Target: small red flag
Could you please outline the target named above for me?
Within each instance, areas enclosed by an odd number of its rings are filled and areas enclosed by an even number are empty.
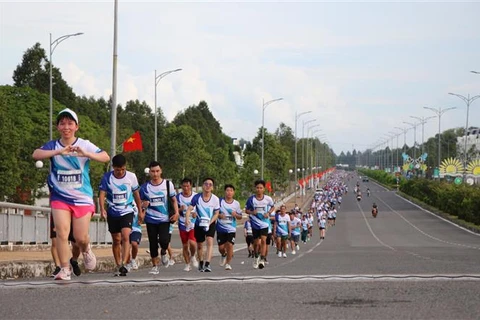
[[[266,189],[269,190],[267,191],[271,193],[272,192],[272,188],[271,183],[272,182],[268,181],[266,183]]]
[[[143,151],[143,147],[141,138],[139,130],[131,136],[126,140],[122,143],[123,148],[123,152],[138,151]]]

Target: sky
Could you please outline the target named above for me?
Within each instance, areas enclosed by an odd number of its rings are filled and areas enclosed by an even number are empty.
[[[464,102],[448,92],[474,96],[480,94],[480,74],[473,74],[471,70],[480,71],[480,2],[414,2],[402,3],[378,2],[272,2],[126,1],[118,0],[118,71],[117,102],[123,105],[129,100],[145,101],[153,108],[155,91],[154,74],[178,68],[183,70],[164,77],[157,86],[157,103],[169,121],[181,110],[204,99],[228,136],[252,140],[262,125],[263,101],[284,98],[265,107],[264,122],[268,132],[274,132],[282,121],[294,130],[296,114],[311,111],[297,118],[297,137],[321,135],[321,141],[327,141],[336,153],[374,148],[392,131],[401,132],[394,127],[411,127],[403,122],[419,122],[410,116],[425,117],[436,115],[423,107],[442,108],[457,107],[441,117],[441,129],[465,127],[467,110]],[[39,41],[48,54],[50,32],[53,40],[65,34],[84,32],[81,36],[69,38],[56,47],[52,59],[76,94],[108,98],[112,91],[114,1],[0,1],[0,84],[13,84],[12,74],[27,49]],[[480,126],[480,98],[470,106],[469,125]],[[424,141],[438,133],[438,118],[428,120],[424,127]],[[406,143],[412,146],[414,139],[414,130],[409,130]],[[422,141],[421,126],[417,126],[417,143]]]

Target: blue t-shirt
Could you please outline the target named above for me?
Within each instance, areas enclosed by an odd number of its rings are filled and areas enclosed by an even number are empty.
[[[257,199],[255,195],[251,195],[247,201],[246,205],[246,209],[252,211],[256,209],[258,214],[250,214],[250,219],[253,229],[257,230],[262,229],[269,228],[270,224],[270,218],[268,215],[265,219],[264,214],[268,213],[274,205],[274,203],[271,197],[265,194],[261,200]]]
[[[135,174],[129,171],[126,171],[124,176],[120,178],[115,178],[113,171],[111,171],[104,174],[100,183],[99,190],[106,192],[106,200],[108,204],[107,215],[113,217],[119,217],[133,212],[134,201],[134,197],[133,195],[135,191],[139,190],[139,186],[137,178]]]
[[[202,227],[206,230],[208,230],[212,219],[214,215],[220,208],[219,198],[215,194],[211,194],[210,198],[206,202],[203,198],[201,193],[195,195],[192,199],[191,205],[195,210],[197,214],[196,225]]]
[[[193,191],[190,196],[187,197],[182,193],[177,194],[177,200],[179,208],[183,205],[185,206],[185,210],[179,210],[179,215],[178,226],[179,230],[184,231],[189,231],[193,229],[196,221],[196,218],[192,217],[192,215],[190,215],[190,225],[187,227],[185,223],[185,216],[188,208],[191,204],[193,197],[197,194]]]
[[[149,205],[146,210],[145,223],[157,224],[162,223],[169,222],[168,205],[167,193],[167,189],[166,180],[170,185],[170,192],[169,197],[174,197],[176,193],[173,183],[170,181],[163,179],[161,183],[157,185],[155,185],[150,182],[143,184],[140,189],[140,198],[145,201],[149,201]]]
[[[241,210],[239,202],[237,200],[233,200],[230,204],[225,199],[221,198],[220,201],[220,213],[225,215],[225,219],[218,219],[216,227],[217,232],[222,233],[235,233],[236,231],[237,222],[236,218],[232,216],[232,213],[242,214],[242,210]]]

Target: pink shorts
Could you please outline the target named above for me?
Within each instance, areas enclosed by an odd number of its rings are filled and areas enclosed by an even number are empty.
[[[94,215],[95,211],[95,206],[93,205],[81,206],[68,204],[57,200],[55,201],[51,201],[51,208],[54,209],[61,210],[65,210],[70,212],[74,218],[81,218],[88,214]]]

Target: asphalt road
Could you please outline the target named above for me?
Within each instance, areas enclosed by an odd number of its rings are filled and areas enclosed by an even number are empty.
[[[120,278],[108,273],[87,274],[63,283],[48,279],[28,281],[6,281],[0,283],[0,318],[76,319],[93,318],[116,319],[151,318],[174,319],[316,319],[324,318],[354,319],[479,319],[480,312],[480,235],[464,230],[423,210],[372,182],[360,184],[363,192],[368,185],[373,194],[357,202],[352,192],[355,180],[351,180],[349,190],[338,213],[337,225],[328,230],[325,240],[320,241],[316,228],[312,242],[301,244],[300,251],[285,258],[277,258],[272,247],[268,266],[262,270],[253,269],[251,259],[247,259],[242,233],[238,233],[237,251],[232,264],[233,271],[226,271],[218,265],[218,256],[213,258],[213,273],[183,272],[183,264],[162,269],[159,275],[151,276],[145,268]],[[379,205],[379,215],[374,219],[370,213],[373,201]]]

